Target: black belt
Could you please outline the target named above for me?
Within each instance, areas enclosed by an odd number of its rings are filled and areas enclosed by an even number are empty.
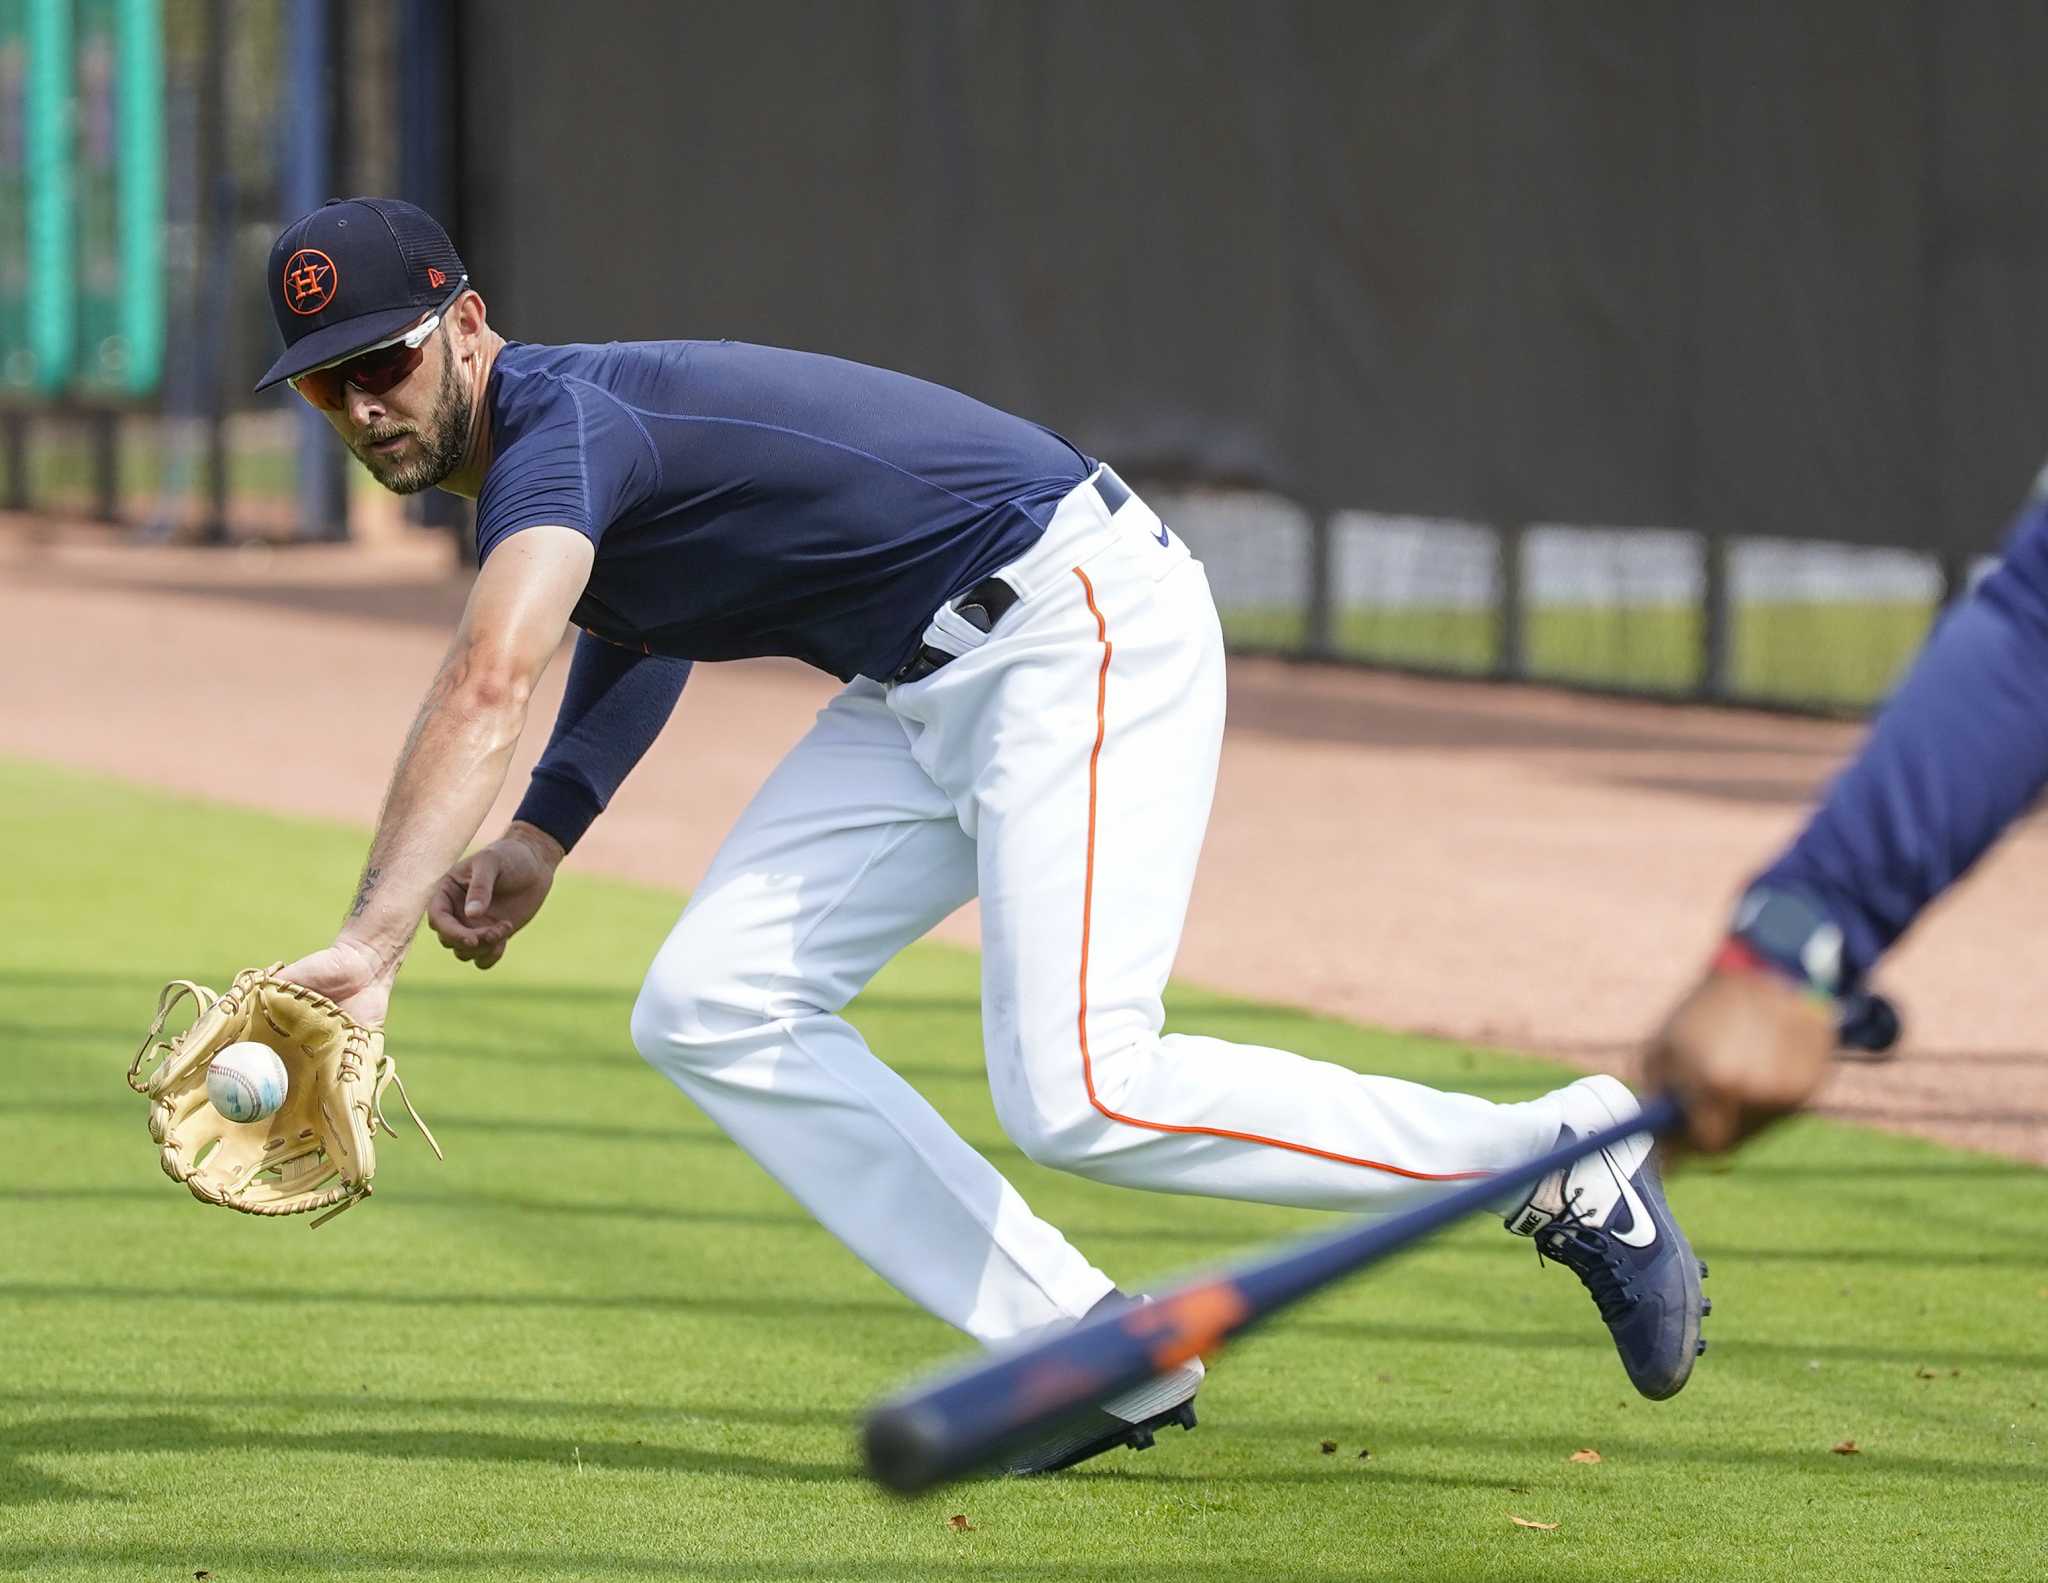
[[[1019,600],[1019,592],[998,574],[985,579],[951,601],[952,608],[972,627],[986,635]],[[909,684],[926,678],[958,656],[928,643],[922,643],[891,678],[895,684]],[[1111,516],[1133,496],[1131,490],[1105,465],[1089,481]]]

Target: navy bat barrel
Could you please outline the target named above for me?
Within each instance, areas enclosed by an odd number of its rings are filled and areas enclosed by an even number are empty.
[[[1314,1237],[1216,1276],[1195,1279],[1146,1304],[1124,1308],[1048,1338],[981,1357],[901,1393],[873,1409],[862,1427],[870,1476],[897,1493],[916,1493],[1050,1436],[1067,1420],[1221,1343],[1279,1309],[1482,1208],[1493,1206],[1580,1158],[1645,1132],[1662,1133],[1677,1127],[1681,1114],[1674,1099],[1657,1095],[1630,1122],[1574,1140],[1540,1157],[1474,1182],[1401,1214]]]

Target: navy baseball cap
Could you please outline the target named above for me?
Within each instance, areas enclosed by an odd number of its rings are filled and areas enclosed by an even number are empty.
[[[392,337],[447,300],[468,272],[443,227],[419,207],[395,198],[360,197],[332,200],[286,227],[273,244],[269,264],[269,295],[285,349],[255,387],[259,391]]]

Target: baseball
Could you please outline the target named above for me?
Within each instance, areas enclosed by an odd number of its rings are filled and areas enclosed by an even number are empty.
[[[238,1123],[254,1122],[271,1116],[283,1105],[288,1091],[288,1078],[284,1064],[274,1050],[261,1042],[243,1041],[226,1046],[214,1056],[208,1066],[207,1089],[212,1104],[225,1118]]]

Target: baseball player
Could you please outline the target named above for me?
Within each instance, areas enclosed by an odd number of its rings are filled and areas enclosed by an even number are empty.
[[[886,960],[974,896],[982,902],[985,1062],[1001,1126],[1035,1162],[1120,1185],[1350,1211],[1388,1211],[1636,1114],[1636,1100],[1615,1079],[1591,1076],[1526,1103],[1501,1104],[1190,1033],[1162,1034],[1162,1005],[1212,797],[1224,712],[1224,650],[1203,567],[1128,484],[1060,435],[924,381],[823,356],[718,340],[545,347],[502,340],[443,228],[410,204],[370,198],[332,202],[286,228],[271,253],[270,295],[285,348],[258,388],[288,380],[382,485],[404,494],[436,486],[475,500],[479,572],[452,645],[401,751],[354,902],[335,941],[283,971],[376,1026],[421,915],[456,956],[489,969],[542,904],[557,868],[669,718],[694,660],[794,655],[846,684],[743,812],[649,970],[630,1023],[635,1046],[860,1258],[910,1299],[985,1344],[1066,1325],[1125,1297],[866,1044],[840,1012]],[[1700,1347],[1701,1269],[1672,1216],[1644,1137],[1500,1206],[1510,1228],[1582,1277],[1640,1391],[1663,1398],[1683,1387]],[[1014,1464],[1042,1472],[1192,1421],[1198,1361],[1103,1406],[1096,1421]],[[509,829],[464,858],[504,779],[533,689],[571,622],[580,629],[555,729]]]
[[[1837,777],[1802,832],[1747,888],[1705,976],[1674,1010],[1651,1049],[1649,1074],[1686,1102],[1690,1143],[1704,1150],[1721,1150],[1811,1098],[1828,1073],[1837,1020],[1859,1001],[1869,971],[1927,907],[1962,876],[2048,786],[2048,498],[2039,486],[2010,530],[2001,562],[1970,597],[1946,615],[1848,767]]]

